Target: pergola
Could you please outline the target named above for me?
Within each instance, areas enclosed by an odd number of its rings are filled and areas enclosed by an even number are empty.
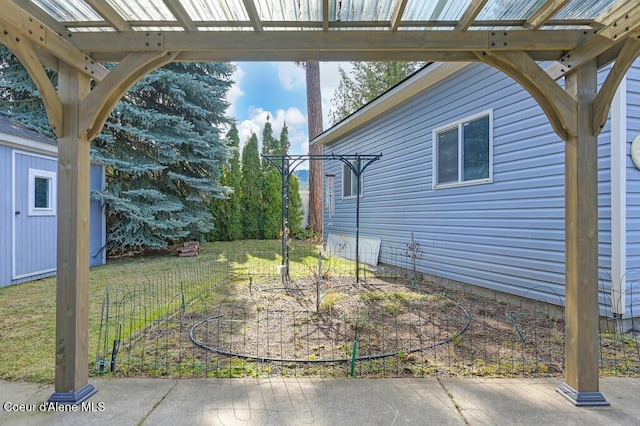
[[[56,370],[55,391],[50,401],[77,404],[97,391],[88,381],[89,147],[117,102],[134,83],[148,73],[172,61],[478,61],[497,67],[521,84],[538,101],[558,135],[566,142],[566,381],[559,391],[577,405],[607,405],[598,384],[598,272],[597,137],[605,122],[616,89],[640,51],[640,2],[634,0],[299,0],[0,0],[0,40],[19,58],[38,87],[59,142]],[[596,79],[597,69],[614,62],[599,91]],[[57,88],[49,79],[43,67],[58,71]],[[101,62],[118,62],[110,72]]]

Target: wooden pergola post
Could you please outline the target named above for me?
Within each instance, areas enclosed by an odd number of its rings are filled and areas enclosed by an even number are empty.
[[[97,390],[88,383],[88,343],[89,267],[90,145],[85,132],[79,131],[80,101],[90,92],[90,78],[68,65],[61,63],[59,70],[59,94],[63,109],[62,135],[59,139],[58,158],[58,207],[57,220],[58,232],[56,326],[56,359],[55,392],[48,401],[69,404],[77,404],[92,396]]]
[[[599,358],[598,255],[598,141],[593,126],[593,106],[597,93],[597,65],[595,60],[591,60],[566,76],[566,90],[576,100],[577,112],[577,134],[568,136],[565,145],[565,207],[566,305],[565,309],[566,331],[565,341],[566,359],[566,382],[557,391],[577,405],[610,405],[599,391],[598,363]]]

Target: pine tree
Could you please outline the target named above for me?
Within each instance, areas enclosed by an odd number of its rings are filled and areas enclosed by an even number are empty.
[[[223,99],[231,84],[232,65],[222,63],[172,63],[145,77],[132,88],[115,108],[103,132],[95,141],[94,158],[107,166],[107,185],[105,191],[95,195],[107,204],[108,250],[114,252],[145,247],[165,248],[171,242],[189,239],[202,239],[213,227],[212,217],[208,208],[211,198],[227,196],[227,189],[220,184],[221,167],[228,159],[228,149],[220,139],[217,126],[228,122],[225,112],[228,105]]]
[[[241,162],[242,166],[241,172],[242,176],[240,188],[240,194],[242,217],[241,221],[243,230],[243,239],[257,239],[261,238],[261,205],[262,195],[261,191],[262,183],[262,178],[259,154],[258,153],[258,138],[254,132],[248,140],[243,149]]]
[[[223,167],[222,173],[221,184],[230,188],[227,198],[215,198],[211,200],[210,209],[214,222],[214,228],[207,236],[209,241],[232,241],[242,238],[240,195],[239,191],[241,180],[239,142],[239,137],[237,128],[234,123],[226,135],[226,144],[231,152],[231,157],[229,163]]]
[[[339,66],[340,82],[331,101],[333,107],[330,111],[331,124],[335,124],[354,112],[415,72],[424,64],[420,62],[352,62],[353,68],[351,75],[348,74]]]
[[[290,235],[298,234],[301,229],[303,214],[302,201],[299,190],[299,182],[297,177],[295,174],[291,174],[289,182],[289,221],[288,226]],[[290,144],[288,137],[288,128],[285,122],[280,135],[278,146],[278,153],[283,154],[289,154]]]
[[[24,124],[27,128],[54,139],[56,138],[48,121],[47,114],[39,93],[32,79],[20,62],[4,45],[0,44],[0,110],[14,120]],[[55,85],[57,77],[52,71],[46,70]]]
[[[304,213],[300,193],[300,187],[298,178],[294,173],[290,177],[289,189],[290,205],[289,223],[290,235],[298,235],[302,229],[302,222]]]

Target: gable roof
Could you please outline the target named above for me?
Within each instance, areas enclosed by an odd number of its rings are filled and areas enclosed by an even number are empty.
[[[469,63],[431,63],[398,84],[394,86],[341,121],[325,131],[310,141],[310,145],[317,144],[326,145],[364,124],[380,116],[395,107],[420,93],[461,69],[469,65]]]
[[[0,115],[0,134],[12,135],[13,136],[24,139],[51,145],[57,146],[57,142],[53,140],[27,128],[22,124],[12,120],[1,112]]]

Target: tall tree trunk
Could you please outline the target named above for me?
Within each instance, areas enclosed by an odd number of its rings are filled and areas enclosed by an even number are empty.
[[[321,133],[323,129],[322,120],[322,113],[319,61],[308,61],[305,66],[306,72],[307,102],[308,128],[309,141]],[[323,171],[323,165],[321,160],[311,160],[309,166],[310,170],[309,175],[309,189],[310,193],[309,204],[309,226],[314,232],[321,233],[323,225],[322,217]],[[309,150],[310,154],[323,154],[323,148],[320,144],[310,146]]]

